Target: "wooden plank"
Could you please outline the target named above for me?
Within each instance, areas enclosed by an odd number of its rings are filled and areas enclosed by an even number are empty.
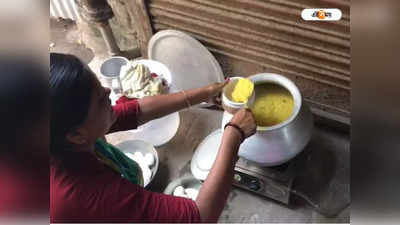
[[[146,3],[147,5],[147,0],[129,0],[131,1],[126,1],[126,2],[135,21],[136,30],[138,35],[138,43],[141,51],[142,57],[147,58],[147,49],[148,43],[153,34],[153,30],[151,26],[149,15],[148,13]]]

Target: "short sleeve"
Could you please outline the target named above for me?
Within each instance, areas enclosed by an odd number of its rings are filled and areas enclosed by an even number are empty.
[[[193,200],[181,197],[174,196],[151,192],[144,190],[143,194],[148,196],[148,204],[146,208],[147,214],[146,220],[150,222],[165,223],[200,223],[200,216],[199,211],[196,204]]]
[[[132,129],[136,129],[138,125],[138,116],[140,112],[139,104],[137,99],[129,99],[123,96],[118,100],[116,105],[113,108],[114,113],[116,114],[117,118],[116,122],[113,124],[109,132],[110,133],[119,131],[123,131]]]
[[[196,204],[193,200],[149,191],[136,185],[130,183],[122,177],[118,185],[113,185],[112,190],[108,189],[113,192],[106,197],[105,205],[112,206],[109,212],[109,216],[113,218],[111,221],[117,222],[123,222],[158,223],[200,223],[200,215]]]
[[[171,196],[159,193],[151,192],[137,185],[130,182],[119,174],[102,164],[89,152],[79,152],[75,153],[69,153],[69,157],[64,157],[62,162],[52,161],[50,169],[50,219],[52,223],[145,223],[149,222],[154,223],[166,222],[171,223],[193,223],[200,222],[200,216],[199,211],[195,202],[189,199]]]

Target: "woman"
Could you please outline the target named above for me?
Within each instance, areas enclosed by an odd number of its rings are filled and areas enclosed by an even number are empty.
[[[111,132],[133,129],[146,122],[210,99],[221,91],[225,84],[215,84],[178,93],[148,97],[119,102],[113,108],[109,99],[110,90],[101,86],[95,75],[74,56],[51,53],[50,58],[50,91],[52,107],[51,118],[51,164],[50,169],[51,197],[50,208],[51,222],[180,222],[184,223],[195,222],[216,222],[224,206],[232,184],[234,166],[237,159],[237,154],[240,143],[246,138],[255,133],[255,123],[250,111],[242,110],[235,114],[231,121],[232,125],[226,127],[215,163],[200,191],[196,201],[183,198],[150,192],[135,184],[135,179],[126,179],[112,169],[106,160],[99,160],[96,148],[101,146],[97,145],[104,135]]]

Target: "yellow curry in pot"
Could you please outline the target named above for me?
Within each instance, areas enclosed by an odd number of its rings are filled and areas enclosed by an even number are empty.
[[[276,84],[270,83],[264,83],[255,85],[255,95],[256,97],[254,103],[251,108],[257,124],[259,126],[273,126],[283,122],[288,119],[291,115],[293,111],[294,106],[294,102],[293,98],[291,94],[288,90],[281,86]]]

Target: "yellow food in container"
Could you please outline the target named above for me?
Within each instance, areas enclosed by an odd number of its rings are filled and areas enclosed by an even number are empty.
[[[255,119],[258,126],[273,126],[285,121],[290,117],[293,112],[294,106],[294,101],[292,96],[290,92],[285,88],[275,84],[269,83],[263,83],[265,84],[255,85],[255,91],[256,97],[254,103],[251,107]]]
[[[243,78],[238,80],[231,95],[232,95],[232,99],[234,102],[243,103],[247,102],[254,90],[254,84],[248,79]]]

